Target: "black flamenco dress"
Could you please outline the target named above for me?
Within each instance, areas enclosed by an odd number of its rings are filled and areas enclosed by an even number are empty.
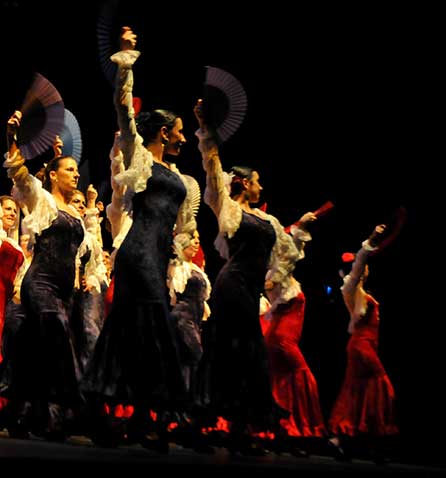
[[[243,212],[240,226],[232,238],[228,240],[229,254],[230,258],[220,271],[214,284],[211,298],[212,322],[211,356],[210,367],[206,379],[209,384],[209,402],[218,415],[230,421],[246,420],[247,423],[268,427],[274,423],[274,418],[279,410],[272,395],[266,350],[259,319],[259,299],[263,288],[269,259],[275,240],[275,233],[271,223],[254,215]]]
[[[151,176],[144,191],[133,195],[133,224],[118,251],[115,262],[113,304],[97,342],[92,361],[85,377],[85,390],[99,397],[110,404],[134,404],[155,410],[176,407],[184,399],[185,391],[173,330],[169,318],[168,295],[166,276],[172,241],[172,234],[179,207],[187,194],[181,178],[174,172],[159,164],[154,162]]]
[[[210,304],[212,313],[208,324],[205,351],[201,366],[201,405],[208,420],[219,417],[233,422],[234,428],[242,428],[250,425],[260,431],[277,428],[280,418],[289,415],[274,400],[271,387],[267,353],[259,319],[260,311],[260,299],[266,277],[280,284],[294,268],[298,253],[291,237],[284,233],[283,227],[275,217],[256,209],[253,215],[243,210],[238,202],[230,197],[219,157],[211,139],[199,129],[196,133],[200,140],[199,148],[203,156],[203,166],[206,172],[207,182],[204,200],[213,210],[219,222],[219,235],[215,244],[220,253],[227,261],[220,271],[213,286]]]
[[[211,288],[209,280],[205,272],[193,263],[183,262],[174,265],[170,284],[171,304],[172,304],[171,317],[178,345],[183,376],[192,406],[197,401],[197,372],[203,353],[201,334],[202,321],[208,319],[209,309],[206,301],[209,299]]]
[[[122,212],[131,214],[132,224],[118,250],[114,266],[114,292],[112,306],[96,343],[92,358],[83,379],[83,388],[94,408],[105,403],[112,406],[131,405],[135,406],[134,422],[141,432],[142,417],[151,410],[166,416],[168,412],[182,408],[186,395],[175,338],[169,315],[169,296],[167,286],[167,272],[174,230],[178,233],[195,231],[196,226],[187,186],[181,175],[172,163],[169,168],[154,161],[153,155],[143,144],[143,139],[137,132],[134,116],[132,92],[133,80],[132,66],[140,54],[134,50],[124,50],[113,55],[111,59],[119,65],[114,98],[120,132],[119,148],[123,158],[124,171],[114,176],[114,182],[126,189]]]
[[[79,386],[79,369],[73,346],[73,338],[69,324],[72,304],[72,297],[75,278],[75,260],[84,236],[81,220],[64,211],[52,208],[56,216],[48,227],[36,237],[33,259],[23,279],[21,290],[21,301],[25,315],[15,341],[16,347],[13,354],[6,354],[0,385],[1,394],[10,399],[12,408],[17,407],[13,413],[22,413],[24,404],[30,404],[34,421],[33,427],[46,428],[48,419],[51,419],[54,406],[63,410],[77,409],[83,404]]]

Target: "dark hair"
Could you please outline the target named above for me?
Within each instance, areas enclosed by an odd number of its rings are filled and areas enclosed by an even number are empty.
[[[146,146],[155,140],[158,133],[163,126],[167,127],[168,131],[172,130],[175,124],[176,119],[180,116],[170,111],[162,109],[158,109],[150,112],[141,112],[137,115],[136,120],[137,131],[143,139],[143,145]]]
[[[230,171],[234,175],[231,184],[231,191],[230,196],[232,197],[240,195],[244,190],[242,182],[242,178],[243,179],[251,180],[254,172],[254,169],[244,166],[233,166]]]
[[[51,192],[51,187],[50,172],[52,171],[56,171],[58,170],[60,166],[60,162],[65,159],[75,159],[71,156],[67,155],[63,156],[59,156],[54,158],[49,161],[45,168],[44,173],[43,182],[43,186],[47,191]]]

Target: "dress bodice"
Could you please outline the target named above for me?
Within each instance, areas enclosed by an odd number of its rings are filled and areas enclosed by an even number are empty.
[[[172,241],[174,226],[176,221],[179,208],[186,196],[186,190],[180,177],[174,172],[155,162],[152,169],[152,175],[148,180],[146,189],[133,195],[133,223],[118,251],[115,263],[115,300],[123,301],[128,300],[129,293],[132,298],[144,298],[144,300],[166,300],[166,276]]]
[[[41,234],[36,238],[36,242],[34,246],[34,253],[32,262],[24,278],[24,283],[28,284],[24,288],[31,286],[36,279],[44,280],[58,287],[67,294],[71,294],[74,285],[75,277],[75,261],[79,246],[82,242],[84,235],[81,220],[62,210],[58,210],[58,214],[56,218],[48,228],[43,230]]]
[[[366,299],[367,306],[365,315],[361,319],[355,323],[353,335],[358,338],[359,337],[369,338],[373,340],[377,340],[379,331],[379,304],[371,295],[367,294]]]

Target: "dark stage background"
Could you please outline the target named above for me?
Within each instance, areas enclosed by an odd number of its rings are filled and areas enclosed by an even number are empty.
[[[206,64],[223,68],[235,75],[245,87],[249,102],[247,116],[240,130],[220,149],[225,168],[235,164],[252,165],[259,173],[269,211],[286,225],[330,199],[335,205],[334,212],[312,225],[313,240],[307,248],[307,257],[297,266],[295,274],[307,296],[307,314],[301,345],[305,356],[318,381],[324,413],[328,414],[344,374],[347,317],[338,292],[340,282],[337,273],[341,252],[357,250],[376,224],[390,220],[397,207],[405,207],[408,218],[398,238],[382,254],[371,259],[370,289],[381,304],[380,355],[396,389],[401,430],[401,453],[405,461],[444,462],[441,443],[434,436],[444,433],[444,359],[438,348],[442,337],[439,324],[445,319],[439,293],[430,288],[433,281],[425,266],[436,254],[431,238],[436,232],[428,225],[426,188],[432,194],[438,154],[431,149],[437,129],[432,119],[438,68],[434,53],[437,37],[424,12],[404,10],[398,11],[316,6],[309,12],[297,4],[291,13],[285,2],[274,2],[265,6],[255,5],[242,13],[237,2],[213,4],[148,2],[140,0],[121,2],[111,25],[112,45],[117,45],[119,26],[128,24],[138,33],[141,56],[135,66],[135,95],[143,98],[143,110],[161,106],[175,110],[183,117],[188,141],[177,163],[182,172],[193,175],[204,189],[205,178],[195,140],[192,109],[201,92]],[[102,4],[98,2],[0,1],[2,48],[2,86],[0,117],[2,126],[21,102],[35,70],[49,79],[61,93],[66,107],[78,118],[83,138],[82,185],[93,182],[105,204],[109,199],[109,153],[116,125],[111,88],[102,71],[98,59],[96,28]],[[217,224],[208,206],[201,204],[198,220],[209,276],[213,279],[222,264],[212,246]],[[0,193],[8,193],[11,185],[3,169],[0,173]],[[32,170],[51,157],[50,153],[28,163]],[[4,134],[0,146],[5,151]]]

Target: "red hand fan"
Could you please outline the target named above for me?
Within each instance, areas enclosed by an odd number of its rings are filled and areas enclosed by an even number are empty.
[[[312,213],[316,215],[317,219],[326,214],[334,208],[334,204],[330,201],[326,201],[322,206]],[[298,221],[293,224],[284,228],[286,233],[290,233],[292,225],[297,226],[298,226],[300,221]]]
[[[334,207],[334,205],[331,201],[327,201],[319,208],[317,210],[313,212],[317,218],[319,218],[324,215],[331,211]]]
[[[396,238],[399,234],[406,221],[407,217],[407,210],[403,207],[399,207],[393,212],[392,216],[386,225],[386,235],[382,241],[378,244],[377,249],[372,252],[373,255],[381,251],[392,243]]]

